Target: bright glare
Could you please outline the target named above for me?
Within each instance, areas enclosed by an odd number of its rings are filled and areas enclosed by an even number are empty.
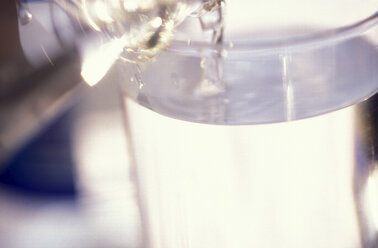
[[[378,170],[375,170],[369,177],[367,181],[365,194],[366,193],[365,203],[368,209],[370,215],[371,215],[374,231],[378,231]]]
[[[142,107],[130,100],[125,101],[138,164],[138,172],[141,182],[140,191],[144,201],[143,209],[148,217],[148,231],[151,247],[163,248],[182,247],[198,248],[203,247],[231,248],[238,247],[279,247],[283,248],[300,247],[312,248],[325,247],[359,247],[359,232],[353,194],[353,112],[351,108],[310,119],[279,124],[247,126],[222,126],[198,124],[176,120],[162,116]]]
[[[162,24],[162,19],[159,17],[154,18],[151,22],[150,22],[153,28],[159,28]]]
[[[101,1],[96,1],[94,4],[95,14],[96,12],[97,17],[101,20],[105,22],[110,23],[114,21],[112,17],[108,6],[105,2]]]
[[[136,202],[134,185],[130,180],[129,168],[130,162],[126,152],[128,148],[126,142],[124,129],[120,114],[116,111],[101,112],[89,113],[83,113],[75,124],[74,133],[74,151],[75,161],[77,165],[78,179],[78,186],[80,190],[80,205],[85,212],[95,230],[102,234],[102,239],[106,237],[111,244],[107,247],[137,247],[139,235],[139,214]]]
[[[96,48],[89,51],[84,54],[83,59],[81,73],[82,78],[86,81],[86,83],[92,86],[98,83],[106,74],[110,68],[118,58],[124,46],[124,38],[115,39]]]
[[[93,29],[97,31],[101,31],[101,30],[98,26],[92,19],[92,18],[89,13],[88,11],[88,7],[87,0],[82,0],[82,7],[83,5],[82,9],[85,17],[88,23]]]
[[[133,12],[137,10],[138,9],[139,1],[137,0],[127,0],[123,2],[123,5],[126,10],[130,12]]]

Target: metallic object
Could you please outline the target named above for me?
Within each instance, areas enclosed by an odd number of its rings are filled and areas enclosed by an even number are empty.
[[[3,161],[11,156],[13,152],[52,118],[57,113],[62,110],[71,99],[74,87],[81,81],[80,74],[80,61],[74,47],[66,48],[60,47],[61,51],[54,57],[49,58],[42,44],[37,48],[31,47],[30,51],[34,52],[38,56],[35,56],[37,63],[33,64],[34,61],[30,61],[30,57],[25,56],[25,50],[22,45],[20,28],[24,25],[39,25],[31,16],[28,10],[18,4],[18,10],[15,2],[11,0],[6,0],[0,2],[0,32],[4,35],[0,42],[0,155],[0,161]],[[34,34],[36,39],[50,35],[41,28],[34,28]],[[29,44],[33,43],[31,34],[26,40]],[[46,45],[51,44],[50,40],[47,40]]]

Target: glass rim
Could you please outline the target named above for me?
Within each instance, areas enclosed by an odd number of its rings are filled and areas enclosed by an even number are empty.
[[[278,50],[291,51],[307,48],[314,48],[336,43],[338,42],[356,37],[378,26],[378,11],[368,17],[352,24],[336,28],[322,31],[316,31],[310,34],[298,35],[294,35],[280,39],[240,40],[228,41],[218,44],[214,44],[202,41],[193,41],[173,40],[166,50],[168,51],[185,55],[198,55],[198,51],[203,49],[220,53],[226,51],[237,54],[241,53],[254,54],[274,52]]]

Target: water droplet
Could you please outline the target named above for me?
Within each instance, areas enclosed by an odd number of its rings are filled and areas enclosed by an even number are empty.
[[[139,89],[142,89],[144,86],[144,84],[139,74],[135,74],[134,77],[136,81],[136,82],[138,85]]]

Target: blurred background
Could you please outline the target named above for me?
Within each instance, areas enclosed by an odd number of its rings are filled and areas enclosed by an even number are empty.
[[[139,235],[138,231],[139,219],[135,201],[133,185],[130,183],[126,143],[119,96],[115,82],[109,78],[108,82],[91,88],[83,85],[70,90],[71,96],[47,118],[43,112],[37,119],[46,118],[43,123],[29,133],[28,137],[23,139],[17,147],[13,147],[12,152],[3,159],[0,168],[0,247],[14,248],[37,247],[137,247]],[[33,124],[33,120],[28,120],[25,116],[21,116],[22,125]]]
[[[42,11],[50,5],[39,1],[27,5],[22,1],[5,0],[0,2],[0,31],[3,35],[0,41],[0,247],[8,248],[79,247],[136,247],[138,238],[138,215],[134,197],[134,190],[128,179],[129,175],[126,144],[121,111],[121,101],[116,84],[116,80],[109,78],[105,79],[106,83],[91,88],[83,83],[80,76],[80,58],[72,38],[73,30],[69,19],[60,11]]]

